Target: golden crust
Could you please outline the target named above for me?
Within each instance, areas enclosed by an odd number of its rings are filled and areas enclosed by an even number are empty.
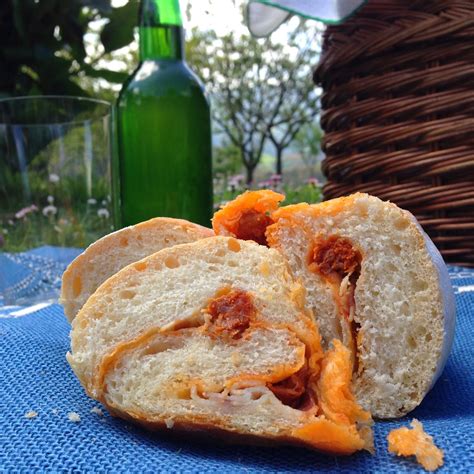
[[[325,407],[320,407],[320,416],[317,416],[318,406],[306,412],[294,410],[298,421],[302,416],[305,420],[298,429],[292,429],[286,425],[276,426],[274,430],[257,433],[243,433],[233,426],[231,420],[218,414],[194,415],[179,415],[170,420],[169,416],[151,412],[143,413],[117,406],[107,396],[106,388],[101,390],[107,373],[114,365],[124,350],[131,350],[137,346],[137,340],[143,343],[162,329],[152,330],[133,341],[124,343],[114,348],[91,373],[98,374],[93,381],[82,380],[88,391],[105,404],[114,415],[131,420],[151,430],[159,430],[171,425],[177,430],[187,431],[205,430],[206,434],[215,434],[221,437],[225,432],[225,438],[241,442],[299,445],[326,452],[337,454],[348,454],[361,449],[371,449],[371,443],[357,427],[355,420],[361,418],[354,415],[354,407],[343,403],[333,408],[333,412],[342,409],[341,417],[333,416],[335,422],[324,415]],[[216,245],[217,239],[229,246],[229,242],[236,240],[223,237],[215,237],[190,245],[180,245],[152,255],[128,266],[102,284],[99,290],[91,296],[74,321],[72,337],[73,346],[81,336],[81,329],[88,325],[92,318],[103,317],[99,314],[95,314],[93,309],[102,296],[110,293],[119,281],[132,277],[148,268],[161,268],[171,256],[177,259],[189,252],[193,254],[206,252],[207,247]],[[314,384],[318,379],[321,369],[325,367],[318,329],[311,316],[304,308],[304,292],[298,283],[292,283],[291,276],[287,275],[285,281],[292,289],[289,296],[295,304],[299,321],[304,322],[299,328],[284,324],[304,345],[300,350],[300,355],[306,359]],[[282,367],[275,380],[279,379],[291,371],[298,371],[300,363],[293,367]],[[340,383],[348,385],[350,381],[350,372],[341,377]],[[240,246],[257,244],[240,242]],[[325,386],[320,386],[321,393],[325,393]],[[341,370],[348,370],[343,363]],[[256,378],[254,374],[250,374],[252,379]],[[342,391],[346,394],[349,387]],[[342,419],[351,421],[342,423]],[[263,320],[258,324],[265,325]],[[279,326],[272,323],[272,327]],[[264,383],[269,381],[262,379]]]
[[[306,425],[305,429],[297,429],[292,432],[279,435],[264,434],[264,435],[244,433],[231,428],[220,419],[199,415],[183,417],[176,417],[171,420],[160,418],[151,420],[137,413],[132,414],[122,411],[102,400],[101,401],[113,417],[118,417],[139,425],[151,432],[161,432],[178,440],[193,438],[198,442],[214,445],[216,443],[235,445],[248,445],[270,447],[277,445],[301,447],[328,454],[339,455],[349,455],[359,450],[368,449],[366,441],[358,435],[355,427],[339,426],[323,418],[310,425]]]
[[[60,302],[64,307],[65,314],[70,322],[73,320],[79,310],[76,300],[81,292],[83,284],[82,285],[83,274],[91,271],[87,267],[93,262],[95,257],[107,251],[111,248],[116,248],[128,245],[129,240],[142,240],[146,235],[161,234],[166,235],[176,231],[181,232],[183,236],[189,236],[189,241],[210,237],[215,234],[212,230],[185,220],[165,217],[157,217],[119,230],[109,234],[101,238],[92,244],[69,265],[63,275],[61,289]]]

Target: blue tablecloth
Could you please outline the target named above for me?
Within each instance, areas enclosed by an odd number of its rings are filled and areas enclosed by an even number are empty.
[[[348,458],[336,458],[297,448],[228,446],[185,439],[171,439],[166,433],[151,434],[122,420],[110,417],[105,411],[103,416],[90,410],[101,405],[87,397],[65,360],[69,344],[68,335],[70,329],[59,304],[44,304],[29,308],[0,307],[0,472],[62,471],[75,472],[93,471],[108,472],[261,472],[280,471],[303,472],[379,472],[388,473],[418,471],[417,465],[410,460],[394,457],[387,452],[386,436],[391,429],[416,417],[422,421],[426,429],[445,452],[444,472],[474,472],[474,271],[458,268],[450,268],[456,293],[458,321],[453,351],[442,376],[421,406],[406,418],[393,422],[377,422],[375,426],[376,456],[361,452]],[[67,416],[73,411],[80,416],[80,422],[71,422]],[[38,415],[27,419],[24,414],[35,411]],[[55,259],[54,253],[44,258]]]

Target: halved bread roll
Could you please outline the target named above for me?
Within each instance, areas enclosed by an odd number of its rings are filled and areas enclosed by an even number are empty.
[[[168,427],[183,430],[204,429],[211,432],[226,432],[228,438],[296,444],[339,454],[348,454],[361,449],[372,450],[371,416],[358,406],[350,390],[351,369],[350,352],[336,340],[333,348],[324,354],[316,324],[304,305],[304,290],[292,277],[285,261],[278,252],[256,244],[225,237],[214,237],[196,242],[168,248],[128,266],[107,280],[89,299],[72,323],[70,364],[89,394],[106,405],[113,414],[135,421],[151,429]]]
[[[63,276],[60,300],[67,318],[71,322],[92,293],[108,278],[129,264],[139,260],[164,248],[179,244],[191,242],[214,235],[212,230],[184,220],[179,219],[158,217],[120,230],[107,235],[92,244],[69,265]]]
[[[262,211],[269,223],[267,229],[262,231],[269,246],[278,250],[288,261],[293,273],[306,287],[308,305],[314,311],[325,346],[334,338],[341,340],[351,350],[354,375],[354,388],[358,401],[376,417],[387,418],[402,416],[417,407],[441,373],[452,345],[455,317],[454,297],[446,267],[438,251],[411,214],[392,204],[366,194],[356,194],[314,205],[302,203],[273,210],[275,206]],[[266,195],[267,200],[275,196],[264,191],[243,194],[232,203],[231,223],[227,220],[226,207],[216,214],[213,222],[216,233],[225,233],[241,237],[231,230],[236,228],[236,208],[242,216],[250,212],[249,203],[257,201],[256,195],[249,199],[249,194]]]

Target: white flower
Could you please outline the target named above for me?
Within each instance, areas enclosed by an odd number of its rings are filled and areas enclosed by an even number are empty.
[[[54,197],[51,195],[50,194],[47,198],[47,200],[49,204],[53,204],[54,202]]]
[[[108,210],[104,208],[102,208],[97,211],[97,215],[102,218],[109,218],[110,214]]]
[[[8,224],[11,226],[15,225],[14,224],[13,220],[9,219],[11,220],[8,220]]]
[[[105,206],[104,207],[108,205],[106,204],[108,204],[106,200],[103,200],[101,204],[103,205],[101,206]]]
[[[49,205],[45,207],[44,207],[42,211],[43,215],[46,216],[51,215],[55,215],[57,212],[57,208],[53,205]]]
[[[8,229],[4,228],[3,229],[3,234],[6,235],[8,234]]]
[[[26,216],[28,214],[37,211],[38,209],[36,205],[31,205],[31,206],[23,208],[15,214],[15,218],[18,219],[20,219]]]
[[[110,204],[111,200],[111,195],[107,195],[107,200]]]
[[[93,205],[97,204],[97,200],[93,198],[89,198],[87,201],[87,204],[92,205]]]
[[[49,175],[49,180],[51,183],[55,183],[59,182],[60,178],[57,174],[52,173],[52,174]]]

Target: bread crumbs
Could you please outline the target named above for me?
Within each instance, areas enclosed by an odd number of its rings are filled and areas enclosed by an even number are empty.
[[[30,419],[34,418],[38,416],[38,413],[35,411],[32,410],[25,413],[24,417],[28,419]]]
[[[422,423],[414,418],[411,423],[412,429],[405,427],[392,430],[388,435],[389,451],[399,456],[415,456],[417,461],[428,471],[434,471],[443,465],[443,451],[434,444],[433,438],[424,431]]]
[[[69,414],[68,412],[68,417],[69,421],[76,423],[80,422],[81,420],[80,416],[78,413],[74,412],[70,412]]]

